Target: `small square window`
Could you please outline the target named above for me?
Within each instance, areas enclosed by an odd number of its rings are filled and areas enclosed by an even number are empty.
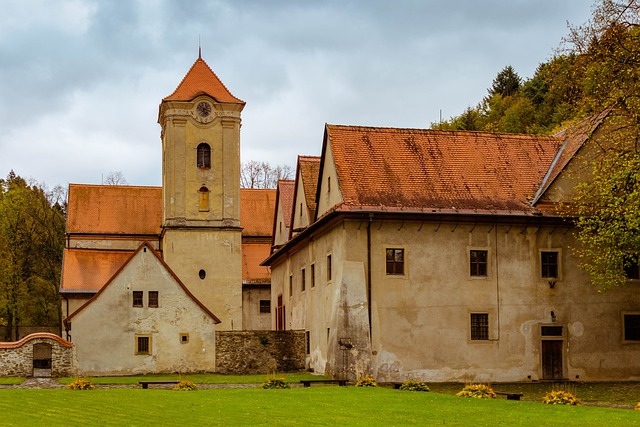
[[[404,249],[400,248],[386,248],[386,275],[404,275]]]
[[[332,257],[331,255],[327,255],[327,266],[326,271],[327,281],[331,281],[332,279]]]
[[[554,251],[542,251],[541,254],[541,278],[558,278],[558,252]]]
[[[155,308],[159,307],[159,300],[158,291],[149,291],[148,294],[148,307]]]
[[[640,266],[639,257],[637,253],[627,254],[624,258],[624,270],[626,278],[634,280],[640,279]]]
[[[624,341],[640,341],[640,314],[624,314]]]
[[[143,307],[143,291],[133,291],[133,307]]]
[[[470,276],[481,277],[487,277],[487,268],[488,250],[470,250]]]
[[[304,267],[301,271],[301,291],[303,291],[304,292],[306,288],[306,274]]]
[[[315,264],[311,264],[310,269],[310,274],[311,286],[312,288],[315,287]]]
[[[151,354],[152,346],[151,348],[152,343],[151,336],[147,335],[136,335],[135,348],[135,354],[142,355],[146,355]]]
[[[259,313],[262,314],[269,314],[271,311],[271,301],[269,300],[260,300],[259,303]]]
[[[181,344],[187,344],[189,341],[189,334],[185,333],[181,333],[180,336],[180,340]]]
[[[489,334],[488,313],[473,313],[470,315],[471,331],[471,340],[489,340]]]

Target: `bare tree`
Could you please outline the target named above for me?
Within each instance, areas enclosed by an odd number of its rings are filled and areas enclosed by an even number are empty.
[[[241,188],[257,188],[261,189],[272,188],[276,188],[279,180],[284,179],[290,179],[293,175],[293,170],[291,166],[287,165],[281,165],[273,166],[266,162],[260,162],[252,160],[241,164]]]
[[[127,181],[122,171],[110,171],[105,178],[103,183],[107,185],[127,185]]]

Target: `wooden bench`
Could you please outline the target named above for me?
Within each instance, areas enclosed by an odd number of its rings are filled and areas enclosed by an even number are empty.
[[[377,385],[384,387],[392,387],[395,389],[400,389],[401,385],[402,387],[403,382],[381,382]]]
[[[304,388],[305,387],[310,387],[312,383],[337,384],[340,386],[346,386],[348,381],[349,380],[343,379],[324,379],[322,380],[300,380],[300,383],[302,383]]]
[[[142,385],[142,389],[148,389],[149,384],[177,384],[180,382],[177,380],[165,380],[167,381],[159,380],[151,380],[147,381],[139,381],[139,385],[140,383]]]
[[[523,395],[523,393],[515,393],[499,392],[495,392],[496,395],[505,395],[507,398],[507,400],[515,400],[519,401]]]

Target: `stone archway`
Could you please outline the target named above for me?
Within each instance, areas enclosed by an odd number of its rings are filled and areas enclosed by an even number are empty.
[[[51,377],[52,369],[52,345],[47,342],[39,342],[33,344],[33,377]]]

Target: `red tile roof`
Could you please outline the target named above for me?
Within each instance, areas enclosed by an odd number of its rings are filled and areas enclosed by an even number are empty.
[[[69,184],[68,205],[67,233],[96,233],[122,235],[122,234],[157,235],[161,233],[162,213],[162,189],[157,187]]]
[[[260,266],[260,263],[270,255],[271,246],[270,243],[263,244],[243,243],[242,246],[242,277],[243,283],[257,284],[264,283],[271,283],[269,267]]]
[[[241,189],[240,193],[241,213],[241,225],[243,228],[243,235],[248,236],[258,236],[271,237],[273,226],[275,205],[276,189]]]
[[[291,228],[291,224],[293,205],[294,200],[295,180],[281,180],[278,182],[278,186],[279,202],[282,207],[284,223],[287,228]]]
[[[385,210],[432,209],[486,211],[532,211],[530,203],[562,143],[561,139],[547,136],[496,134],[476,132],[446,131],[327,125],[327,137],[332,149],[345,210],[356,207]]]
[[[316,204],[316,194],[321,157],[319,156],[298,156],[298,165],[302,178],[304,194],[310,220],[312,222],[315,216]]]
[[[120,268],[132,255],[133,251],[116,251],[73,249],[65,249],[63,257],[63,265],[61,285],[61,290],[82,291],[98,291]]]
[[[205,94],[210,96],[219,102],[224,103],[234,103],[245,104],[245,102],[233,96],[230,92],[217,76],[202,58],[198,58],[194,63],[174,92],[170,95],[164,98],[163,101],[190,101],[200,95]]]

